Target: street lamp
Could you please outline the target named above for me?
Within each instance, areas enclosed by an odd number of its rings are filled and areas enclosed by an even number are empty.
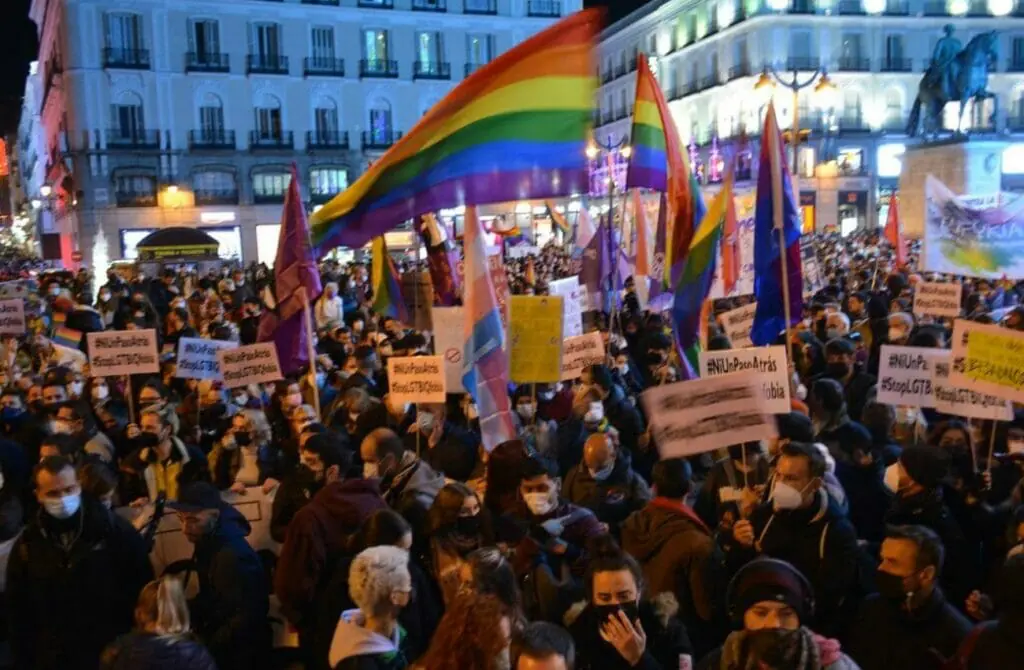
[[[773,66],[766,66],[762,72],[754,88],[759,93],[771,95],[777,84],[793,92],[791,135],[793,151],[792,172],[794,180],[798,175],[798,161],[800,141],[799,110],[799,92],[813,84],[817,84],[813,90],[814,95],[833,96],[838,89],[830,79],[826,71],[820,67],[815,69],[806,80],[801,81],[799,70],[794,67],[791,77],[784,78]]]

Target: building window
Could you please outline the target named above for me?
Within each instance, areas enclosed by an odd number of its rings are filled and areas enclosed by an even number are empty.
[[[255,127],[256,135],[259,140],[281,140],[283,135],[282,132],[282,117],[280,105],[276,100],[264,101],[264,106],[256,108],[255,113]]]
[[[112,106],[113,128],[115,135],[118,139],[133,140],[143,137],[145,129],[143,113],[142,102],[126,101]]]
[[[900,93],[894,90],[890,90],[886,92],[885,100],[886,102],[885,121],[886,128],[897,129],[902,126],[902,103]]]
[[[363,56],[368,61],[385,61],[389,60],[389,38],[388,31],[377,29],[371,29],[363,31]]]
[[[383,145],[392,141],[392,115],[390,107],[383,102],[379,102],[369,111],[370,133],[371,139],[375,145]]]
[[[311,31],[311,55],[314,60],[318,60],[322,62],[327,62],[335,59],[335,54],[334,31],[332,27],[314,27]]]
[[[886,35],[885,42],[885,54],[887,62],[892,63],[899,63],[904,57],[904,42],[903,35],[895,34]]]
[[[441,34],[437,32],[418,32],[416,38],[416,47],[417,61],[422,64],[435,64],[444,62],[443,43]]]
[[[325,106],[321,106],[314,109],[314,122],[317,135],[321,137],[328,137],[337,133],[339,128],[337,108]]]
[[[291,177],[290,172],[260,172],[253,175],[253,189],[254,199],[257,203],[276,202],[283,201],[284,197],[289,185]]]
[[[345,190],[348,186],[347,170],[340,168],[312,168],[310,172],[310,192],[313,199],[327,199]]]
[[[200,129],[211,137],[223,134],[224,128],[224,118],[223,109],[218,100],[207,100],[199,108]]]
[[[1015,67],[1015,69],[1021,69],[1024,65],[1024,37],[1013,37],[1011,44],[1011,62]]]
[[[489,34],[467,34],[467,49],[466,60],[468,64],[481,65],[489,63],[493,58],[495,54],[495,39],[493,35]],[[609,61],[609,71],[612,68]]]
[[[252,25],[250,52],[262,64],[272,64],[276,63],[282,52],[281,27],[274,23],[257,23]]]
[[[849,62],[854,61],[861,58],[862,35],[859,33],[844,33],[842,36],[842,47],[841,58]]]
[[[189,50],[196,54],[198,59],[202,62],[220,54],[219,27],[219,22],[215,20],[192,20],[189,35]]]
[[[128,13],[109,13],[104,15],[105,31],[105,44],[108,49],[125,53],[135,52],[143,48],[142,34],[139,15]]]
[[[238,204],[238,194],[235,176],[232,172],[224,170],[203,170],[193,174],[193,189],[196,205]]]
[[[114,180],[116,204],[121,207],[132,207],[155,206],[157,201],[157,179],[151,175],[117,175]]]

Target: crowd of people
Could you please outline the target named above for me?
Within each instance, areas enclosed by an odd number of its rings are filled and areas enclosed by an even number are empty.
[[[569,382],[508,387],[519,436],[487,452],[481,442],[479,410],[470,393],[449,393],[445,403],[408,405],[389,395],[386,360],[432,353],[432,333],[373,313],[369,268],[362,263],[322,264],[323,295],[314,303],[316,372],[238,389],[176,376],[175,346],[182,336],[255,343],[274,275],[266,266],[229,267],[203,275],[168,267],[156,277],[53,275],[40,280],[40,309],[32,333],[0,339],[0,588],[8,667],[45,670],[165,668],[387,670],[613,670],[617,669],[928,670],[1021,668],[1024,644],[1024,410],[1008,422],[979,421],[877,402],[876,385],[882,344],[948,348],[952,322],[912,316],[913,287],[924,277],[913,264],[897,269],[877,236],[820,237],[815,246],[826,283],[808,297],[802,321],[789,342],[792,408],[775,416],[778,436],[687,458],[661,458],[640,397],[647,388],[684,378],[667,315],[644,310],[629,280],[617,315],[587,314],[587,327],[603,332],[608,358]],[[85,349],[54,336],[54,324],[73,324],[80,330],[156,328],[162,374],[91,378]],[[1024,331],[1024,283],[945,277],[963,283],[963,317]],[[580,272],[570,255],[550,245],[537,255],[505,263],[511,293],[546,293],[548,281]],[[133,526],[125,509],[175,515],[194,551],[190,562],[153,574],[154,525]],[[277,552],[258,551],[247,541],[251,522],[224,498],[256,489],[273,497],[270,530]],[[270,611],[281,612],[298,645],[275,646]],[[732,348],[724,330],[711,320],[707,348]],[[737,307],[749,297],[715,301],[715,314]],[[101,280],[94,303],[83,286]]]

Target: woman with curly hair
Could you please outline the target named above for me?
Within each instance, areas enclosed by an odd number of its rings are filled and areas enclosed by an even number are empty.
[[[435,633],[429,651],[413,666],[413,670],[508,670],[510,666],[511,623],[508,608],[493,595],[465,594],[456,598],[443,617]]]
[[[446,605],[452,601],[459,589],[461,565],[472,552],[479,548],[493,544],[493,536],[488,518],[479,498],[468,486],[459,482],[452,482],[444,486],[438,493],[428,513],[427,520],[428,524],[429,548],[426,558],[433,577],[441,587],[443,597]]]

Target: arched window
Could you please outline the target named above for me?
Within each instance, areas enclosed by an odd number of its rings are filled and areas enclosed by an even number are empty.
[[[314,126],[316,134],[316,138],[319,143],[326,143],[335,144],[337,140],[339,132],[339,119],[337,106],[332,98],[323,97],[315,103],[315,107],[313,111],[314,117]]]
[[[223,104],[220,97],[212,93],[207,93],[198,102],[198,137],[194,139],[208,146],[219,146],[228,144],[224,124],[224,117]]]
[[[377,99],[371,106],[369,110],[369,127],[370,139],[374,145],[389,145],[394,141],[393,136],[393,131],[392,112],[390,103],[386,100],[382,99]]]
[[[263,95],[257,102],[255,109],[255,141],[276,143],[282,140],[283,134],[281,101],[271,95]]]
[[[123,92],[116,98],[112,108],[112,121],[111,130],[108,136],[108,142],[112,144],[138,144],[146,137],[142,98],[135,92]]]
[[[238,204],[238,192],[235,175],[232,171],[225,169],[209,168],[196,171],[193,175],[192,186],[196,205],[215,205]]]

